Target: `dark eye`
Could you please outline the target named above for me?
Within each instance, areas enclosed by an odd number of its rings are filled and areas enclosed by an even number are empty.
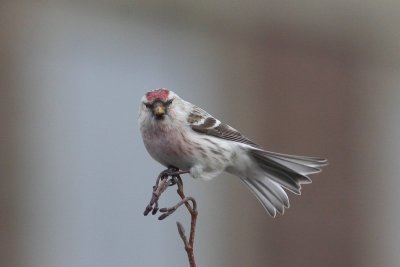
[[[171,99],[165,102],[165,106],[168,106],[172,104],[173,100],[174,99]]]
[[[148,108],[152,108],[152,105],[149,103],[144,103],[144,105]]]

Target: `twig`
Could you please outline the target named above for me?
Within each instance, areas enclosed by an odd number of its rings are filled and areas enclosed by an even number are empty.
[[[188,255],[189,262],[191,267],[196,265],[194,259],[194,255],[193,251],[195,234],[196,225],[198,213],[197,208],[197,204],[195,200],[193,198],[189,197],[185,197],[185,195],[183,189],[183,184],[182,180],[180,176],[178,176],[177,179],[177,187],[178,185],[177,193],[178,193],[182,200],[187,200],[184,202],[186,207],[191,215],[191,224],[189,240],[188,241],[185,235],[184,229],[182,225],[178,221],[177,224],[178,230],[183,241],[185,246],[185,249]],[[189,203],[190,200],[192,203],[192,207]]]
[[[189,239],[187,237],[183,225],[179,222],[177,222],[177,226],[179,234],[184,244],[185,249],[189,260],[190,267],[196,267],[195,259],[193,250],[194,246],[195,231],[197,218],[198,214],[197,207],[197,203],[193,197],[186,197],[183,190],[183,183],[180,174],[188,173],[188,171],[180,171],[176,168],[172,167],[160,173],[153,188],[152,197],[144,212],[144,215],[147,216],[151,211],[154,216],[158,210],[163,214],[158,217],[159,221],[164,219],[175,212],[178,208],[184,204],[191,215],[191,225]],[[181,201],[175,205],[169,208],[164,208],[158,209],[158,201],[162,193],[169,187],[167,186],[177,185],[177,194],[181,197]]]

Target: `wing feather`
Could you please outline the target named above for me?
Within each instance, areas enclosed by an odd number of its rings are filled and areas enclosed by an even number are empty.
[[[259,147],[258,145],[243,135],[238,131],[232,127],[226,124],[219,121],[203,110],[197,107],[195,107],[190,115],[189,114],[188,122],[193,131],[204,134],[227,140],[241,143],[249,145],[255,147]]]

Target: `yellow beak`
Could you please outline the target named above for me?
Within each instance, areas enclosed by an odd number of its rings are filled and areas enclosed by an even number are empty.
[[[161,103],[157,103],[153,108],[153,114],[156,116],[160,116],[165,115],[165,106]]]

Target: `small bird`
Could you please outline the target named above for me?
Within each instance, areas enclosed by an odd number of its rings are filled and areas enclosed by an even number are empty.
[[[158,162],[167,167],[174,167],[187,172],[194,178],[209,180],[217,176],[225,171],[238,177],[255,195],[262,205],[272,217],[284,213],[284,209],[289,207],[289,200],[285,189],[296,194],[300,194],[301,184],[311,183],[309,174],[321,172],[321,167],[327,164],[327,160],[321,158],[281,154],[264,150],[261,146],[255,143],[230,126],[218,120],[202,109],[184,100],[168,89],[161,88],[147,92],[142,98],[139,111],[139,123],[144,145],[151,156]]]

